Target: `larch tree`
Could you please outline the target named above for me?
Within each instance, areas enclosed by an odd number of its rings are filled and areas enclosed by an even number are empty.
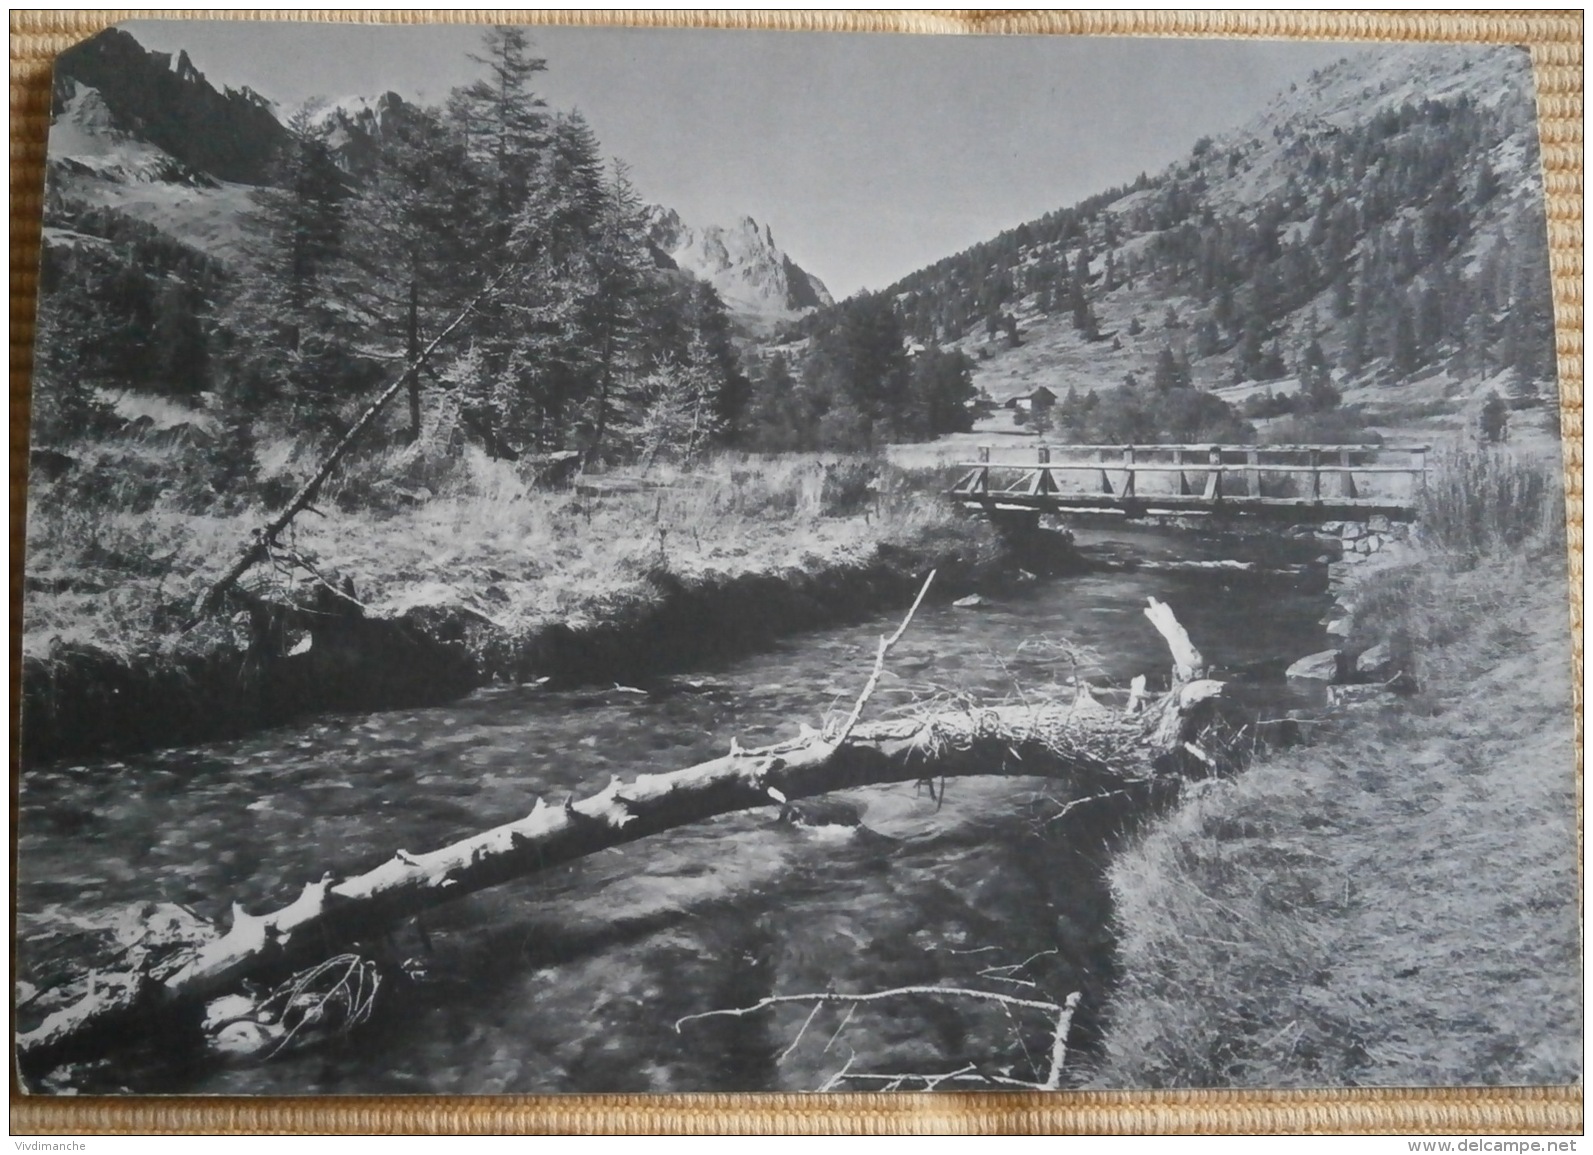
[[[226,345],[232,354],[230,368],[240,390],[262,401],[279,398],[291,404],[295,426],[318,434],[334,432],[338,403],[361,385],[369,370],[353,352],[342,277],[349,184],[315,122],[313,108],[305,108],[289,118],[287,137],[274,166],[274,184],[253,191],[254,209],[246,219],[249,270],[225,314],[225,323],[232,331]]]
[[[641,200],[630,180],[628,167],[616,160],[604,187],[604,194],[593,232],[589,255],[595,290],[587,306],[585,324],[592,338],[594,385],[591,403],[591,434],[585,452],[589,461],[602,458],[620,380],[633,367],[640,351],[641,298],[648,290],[651,257],[647,245]]]
[[[549,304],[538,285],[547,271],[546,237],[538,231],[534,207],[551,121],[532,84],[547,62],[533,53],[526,29],[495,26],[484,33],[482,52],[470,58],[484,68],[485,76],[451,93],[447,116],[463,137],[470,185],[463,224],[472,238],[475,258],[487,269],[512,260],[517,273],[493,300],[482,303],[470,323],[467,335],[479,372],[461,386],[460,417],[493,457],[515,457],[530,419],[529,377],[533,366],[519,335],[530,311]]]
[[[476,288],[483,265],[469,225],[472,185],[464,136],[431,110],[403,104],[390,112],[382,126],[373,165],[364,178],[353,216],[359,276],[355,284],[364,308],[391,350],[390,359],[413,361],[430,333],[445,324]],[[409,375],[407,392],[410,441],[421,436],[422,369]]]

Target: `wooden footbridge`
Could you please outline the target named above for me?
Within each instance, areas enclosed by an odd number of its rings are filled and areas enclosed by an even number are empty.
[[[995,520],[1021,520],[1044,513],[1115,513],[1129,518],[1188,515],[1265,519],[1291,522],[1365,519],[1375,514],[1401,521],[1412,520],[1426,480],[1428,446],[1346,445],[1044,445],[994,456],[990,446],[980,446],[977,461],[957,464],[958,479],[949,495],[964,507],[984,511]]]

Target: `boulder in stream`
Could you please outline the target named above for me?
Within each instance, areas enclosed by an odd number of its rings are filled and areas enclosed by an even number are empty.
[[[1330,649],[1303,657],[1290,665],[1286,671],[1286,677],[1315,680],[1336,683],[1342,681],[1344,666],[1344,653],[1337,649]]]

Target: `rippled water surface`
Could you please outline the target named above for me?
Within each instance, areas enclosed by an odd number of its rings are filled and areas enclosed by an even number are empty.
[[[947,1072],[969,1062],[1022,1079],[1044,1072],[1047,1016],[957,1000],[908,998],[856,1009],[787,1005],[748,1016],[675,1023],[682,1016],[798,992],[959,983],[1041,999],[1085,991],[1075,1041],[1087,1052],[1111,970],[1102,856],[1089,831],[1053,821],[1067,797],[1062,788],[1033,780],[952,780],[943,798],[908,784],[854,791],[807,807],[806,825],[779,821],[778,807],[714,819],[469,897],[402,927],[372,952],[422,960],[428,982],[388,981],[376,1020],[347,1042],[267,1064],[233,1067],[145,1052],[74,1075],[85,1089],[229,1094],[577,1092],[814,1089],[849,1062],[854,1072]],[[81,931],[135,902],[174,901],[214,919],[236,901],[255,911],[286,901],[325,870],[356,873],[404,849],[423,852],[527,812],[537,798],[589,793],[615,774],[667,770],[781,737],[851,705],[894,614],[850,627],[792,637],[768,652],[639,687],[552,693],[530,686],[491,688],[445,707],[318,719],[228,742],[104,762],[31,768],[23,777],[17,898],[21,973],[41,986],[80,963]],[[1279,664],[1326,644],[1318,622],[1327,602],[1290,579],[1137,569],[1014,584],[975,610],[928,604],[893,653],[870,716],[938,694],[1000,698],[1060,680],[1074,668],[1051,642],[1064,638],[1099,655],[1093,679],[1116,684],[1167,669],[1166,648],[1140,612],[1148,595],[1168,601],[1212,662],[1242,673],[1241,689],[1259,709],[1291,705]],[[1148,531],[1081,533],[1081,544],[1100,556],[1160,561],[1248,556],[1236,545]],[[1122,826],[1127,816],[1105,804],[1097,805],[1097,834]]]

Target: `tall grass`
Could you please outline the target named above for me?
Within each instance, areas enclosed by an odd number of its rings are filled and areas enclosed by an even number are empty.
[[[1110,872],[1122,978],[1108,1008],[1107,1041],[1091,1076],[1097,1086],[1324,1086],[1355,1084],[1555,1083],[1580,1078],[1581,1039],[1574,1014],[1580,996],[1571,656],[1564,567],[1564,529],[1559,464],[1485,447],[1448,449],[1437,458],[1418,512],[1423,555],[1413,564],[1378,570],[1351,589],[1360,641],[1390,640],[1399,666],[1416,674],[1420,692],[1317,723],[1313,744],[1273,756],[1234,779],[1201,784],[1120,853]]]
[[[939,492],[945,480],[938,470],[902,470],[877,457],[721,454],[688,467],[673,464],[581,477],[561,489],[542,486],[528,464],[487,458],[479,449],[424,441],[374,446],[348,461],[281,542],[322,572],[352,578],[361,600],[378,613],[453,601],[485,614],[511,634],[560,615],[595,614],[628,597],[647,596],[648,581],[665,571],[683,580],[862,562],[888,543],[968,545],[977,532],[954,518]],[[29,576],[25,645],[31,657],[46,657],[63,647],[86,646],[122,654],[128,659],[214,645],[213,631],[179,630],[203,585],[315,468],[313,448],[286,440],[261,446],[259,480],[244,505],[234,496],[206,503],[207,486],[188,459],[154,452],[137,456],[139,470],[121,469],[135,447],[109,443],[84,450],[83,461],[112,465],[110,470],[77,469],[35,488],[29,525]],[[272,583],[272,597],[293,597],[293,581],[310,579],[285,567],[259,566],[245,583]]]
[[[1563,542],[1565,512],[1560,461],[1518,457],[1502,447],[1455,446],[1439,451],[1418,502],[1418,518],[1424,543],[1448,553],[1472,559],[1529,545],[1557,546]]]

